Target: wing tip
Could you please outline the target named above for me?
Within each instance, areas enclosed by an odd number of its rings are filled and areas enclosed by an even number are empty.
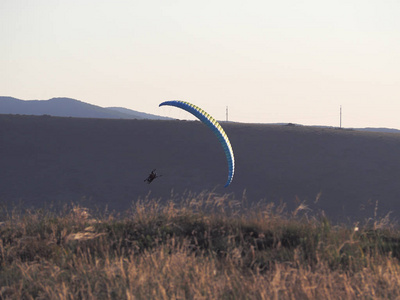
[[[232,179],[228,179],[227,183],[225,184],[224,188],[228,187],[231,183],[232,181]]]

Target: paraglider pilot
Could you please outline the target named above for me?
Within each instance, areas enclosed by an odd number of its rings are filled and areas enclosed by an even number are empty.
[[[144,180],[146,183],[146,180],[149,185],[155,178],[159,177],[155,171],[157,170],[155,169],[153,170],[152,170],[148,177]]]

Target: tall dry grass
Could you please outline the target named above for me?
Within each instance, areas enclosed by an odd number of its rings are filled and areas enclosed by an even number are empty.
[[[400,295],[400,230],[386,220],[372,220],[356,227],[341,225],[334,226],[323,215],[310,217],[303,203],[294,212],[285,212],[284,208],[262,203],[248,207],[244,201],[234,201],[228,196],[219,196],[212,193],[202,193],[198,195],[189,194],[162,205],[159,201],[146,199],[134,203],[131,209],[122,215],[108,214],[93,216],[87,209],[77,206],[67,208],[58,213],[42,210],[19,212],[1,211],[0,238],[0,299],[398,299]]]

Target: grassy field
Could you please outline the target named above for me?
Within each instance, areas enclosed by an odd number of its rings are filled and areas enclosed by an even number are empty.
[[[122,214],[92,212],[85,208],[72,205],[59,212],[47,210],[24,211],[16,208],[12,211],[3,209],[0,213],[0,299],[359,299],[398,299],[400,295],[400,229],[386,218],[379,220],[373,217],[353,226],[333,225],[324,215],[310,216],[306,207],[302,204],[294,211],[264,203],[252,204],[249,208],[245,203],[211,193],[201,193],[172,200],[163,206],[156,200],[145,199],[132,204],[131,208]]]

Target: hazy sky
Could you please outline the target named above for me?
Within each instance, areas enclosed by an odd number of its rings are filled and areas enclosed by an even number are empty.
[[[66,1],[46,0],[0,0],[0,95],[14,97],[26,100],[68,97],[104,107],[120,106],[143,112],[186,118],[188,113],[178,114],[176,108],[159,108],[158,104],[166,100],[180,99],[191,102],[203,108],[217,119],[224,120],[227,105],[230,121],[259,123],[291,122],[309,125],[339,126],[339,107],[343,107],[343,127],[385,127],[400,128],[400,0],[394,0],[272,0],[249,1],[131,0],[70,0]]]

